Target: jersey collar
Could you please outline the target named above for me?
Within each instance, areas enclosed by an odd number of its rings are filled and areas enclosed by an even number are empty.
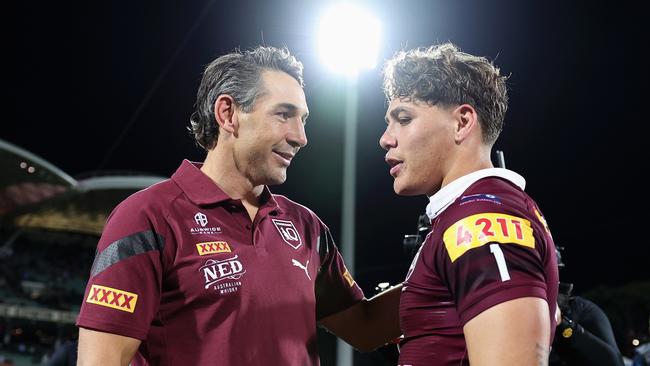
[[[192,202],[198,206],[203,205],[208,205],[233,200],[227,194],[206,175],[200,169],[203,163],[191,162],[185,159],[177,170],[172,176],[172,180],[176,183]],[[264,206],[271,206],[279,210],[278,204],[267,186],[265,186],[260,198],[260,202]]]
[[[523,190],[525,187],[525,179],[520,175],[513,171],[501,168],[489,168],[479,170],[458,178],[440,189],[437,193],[430,197],[430,201],[426,208],[427,216],[432,220],[442,212],[462,194],[468,188],[473,184],[479,180],[488,177],[497,177],[502,178],[511,182],[519,187]]]

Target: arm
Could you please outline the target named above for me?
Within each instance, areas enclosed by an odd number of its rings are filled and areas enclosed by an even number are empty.
[[[549,355],[550,325],[550,316],[547,303],[544,299],[533,297],[524,297],[504,302],[487,309],[466,323],[463,329],[467,345],[470,364],[474,366],[493,365],[509,366],[532,365],[547,365]]]
[[[400,336],[401,332],[399,324],[399,304],[402,285],[397,285],[369,299],[364,299],[347,309],[321,319],[320,324],[355,348],[363,352],[371,351]]]
[[[95,366],[112,366],[114,365],[127,366],[132,359],[141,342],[140,340],[132,338],[109,333],[100,332],[80,327],[79,332],[78,360],[77,365],[82,366],[90,365]]]
[[[616,346],[610,345],[587,330],[580,325],[565,318],[558,328],[559,334],[556,335],[557,341],[558,351],[561,355],[566,352],[570,352],[574,354],[574,359],[579,359],[590,365],[597,366],[602,365],[619,366],[623,365],[622,357]]]

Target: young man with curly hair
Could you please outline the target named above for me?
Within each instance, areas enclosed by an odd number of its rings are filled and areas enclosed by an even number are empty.
[[[493,144],[501,132],[508,101],[505,79],[494,65],[484,58],[461,52],[455,45],[447,43],[427,48],[400,52],[385,65],[384,76],[385,95],[390,103],[386,115],[387,127],[379,142],[387,152],[385,158],[394,179],[394,191],[400,195],[427,195],[430,201],[426,209],[433,228],[415,257],[404,282],[400,306],[400,320],[404,338],[400,345],[400,366],[513,365],[546,365],[553,335],[558,287],[558,275],[553,240],[539,207],[524,191],[525,179],[513,171],[493,167],[490,157]]]

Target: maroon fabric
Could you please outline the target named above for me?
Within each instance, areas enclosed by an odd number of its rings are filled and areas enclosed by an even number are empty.
[[[469,365],[462,327],[476,315],[495,305],[512,299],[524,297],[538,297],[547,300],[553,330],[558,287],[558,276],[555,249],[552,238],[534,201],[515,185],[500,178],[490,177],[479,180],[470,187],[432,222],[432,230],[414,260],[405,282],[400,305],[400,319],[404,337],[400,347],[400,366],[450,366]],[[463,240],[464,230],[454,231],[454,224],[468,217],[474,217],[469,222],[485,217],[507,217],[524,225],[522,220],[529,220],[532,233],[534,248],[492,237],[483,244],[465,251],[453,260],[443,238],[445,232],[449,227],[456,245]],[[504,282],[495,255],[489,248],[494,243],[502,251],[509,278]],[[515,225],[511,221],[504,229],[511,238],[518,234]],[[503,229],[496,225],[487,229],[493,233]],[[479,224],[479,232],[486,227]]]
[[[327,228],[312,211],[281,196],[271,194],[266,187],[262,199],[263,203],[253,223],[239,200],[232,200],[192,163],[185,160],[172,178],[135,194],[120,204],[109,218],[100,242],[78,321],[78,326],[136,338],[143,341],[132,365],[319,365],[316,338],[317,315],[322,317],[345,309],[364,298],[361,289],[343,273],[347,271]]]

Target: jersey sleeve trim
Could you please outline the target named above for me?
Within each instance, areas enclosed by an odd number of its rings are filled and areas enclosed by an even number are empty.
[[[113,265],[121,261],[137,255],[156,250],[162,252],[164,245],[164,237],[156,232],[150,230],[133,234],[118,240],[107,246],[102,252],[97,254],[93,263],[91,271],[91,277],[94,277]]]
[[[545,284],[533,281],[521,281],[519,282],[512,282],[508,284],[502,284],[476,296],[476,300],[458,311],[462,326],[479,314],[488,309],[501,303],[518,298],[529,297],[537,297],[548,301]]]
[[[98,331],[134,338],[143,341],[147,340],[148,331],[144,331],[140,329],[135,328],[128,324],[113,322],[115,323],[106,323],[108,322],[86,317],[79,317],[77,320],[76,326]]]

